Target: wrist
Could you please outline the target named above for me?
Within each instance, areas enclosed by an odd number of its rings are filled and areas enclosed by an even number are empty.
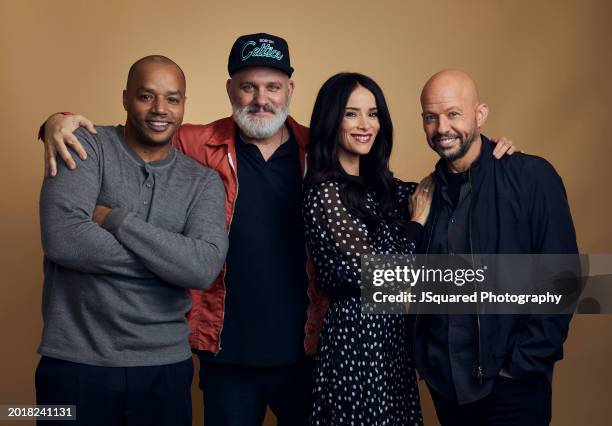
[[[45,135],[45,128],[46,126],[49,122],[50,121],[58,116],[74,115],[73,113],[69,112],[59,112],[53,114],[46,119],[42,124],[39,128],[39,129],[37,137],[39,140],[44,141]]]
[[[113,209],[109,209],[109,212],[105,215],[104,219],[99,226],[114,234],[118,231],[122,224],[125,220],[129,213],[128,209],[118,208]]]
[[[413,217],[415,218],[411,218],[411,220],[418,223],[423,226],[424,226],[426,221],[426,217]]]

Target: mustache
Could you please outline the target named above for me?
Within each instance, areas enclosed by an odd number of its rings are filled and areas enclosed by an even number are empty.
[[[279,113],[279,109],[276,108],[269,104],[265,104],[261,107],[256,105],[253,105],[245,107],[243,111],[247,113],[254,113],[263,111],[272,113],[277,114]]]
[[[434,134],[432,138],[431,137],[432,142],[438,142],[443,138],[460,138],[460,135],[455,133],[451,133],[443,134],[438,133]]]

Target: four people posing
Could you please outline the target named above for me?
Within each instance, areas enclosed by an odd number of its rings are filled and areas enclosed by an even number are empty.
[[[418,424],[422,422],[412,359],[428,359],[412,342],[413,319],[407,316],[371,316],[362,314],[359,303],[360,257],[364,254],[415,253],[422,244],[422,234],[434,227],[428,219],[432,197],[439,196],[430,177],[418,185],[395,180],[387,167],[392,147],[392,125],[382,91],[373,80],[358,74],[338,74],[327,81],[319,92],[311,120],[310,147],[307,130],[287,116],[294,85],[287,46],[283,39],[265,33],[239,37],[229,55],[227,88],[234,115],[205,126],[183,125],[173,136],[172,144],[203,165],[217,170],[225,187],[225,217],[229,230],[229,252],[222,272],[208,291],[190,291],[193,305],[189,315],[191,347],[201,360],[200,383],[204,396],[206,425],[256,425],[262,423],[267,405],[276,413],[279,425]],[[81,142],[73,140],[71,130],[88,121],[80,117],[55,115],[46,124],[48,154],[58,149],[62,158],[74,169],[65,141],[83,156]],[[482,120],[466,134],[440,129],[428,136],[437,153],[472,145]],[[508,149],[507,143],[482,151],[491,163]],[[458,115],[424,110],[424,119],[434,113],[443,127]],[[309,152],[302,221],[300,215],[303,176]],[[317,353],[314,379],[308,356]],[[320,344],[316,345],[324,314],[325,318]],[[49,166],[53,175],[55,158],[51,156]],[[305,251],[307,242],[315,267]],[[561,346],[563,340],[555,339],[551,346]],[[150,125],[167,126],[161,120]],[[437,214],[437,203],[433,203],[433,216]],[[61,169],[59,176],[71,174]],[[420,325],[426,334],[432,330]]]

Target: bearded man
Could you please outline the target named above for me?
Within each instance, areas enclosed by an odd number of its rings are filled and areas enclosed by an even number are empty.
[[[285,40],[277,36],[261,33],[238,37],[232,48],[228,62],[229,77],[226,87],[234,115],[205,125],[183,125],[173,137],[172,144],[187,155],[219,173],[226,190],[226,213],[230,245],[224,269],[208,291],[190,291],[193,305],[188,317],[191,328],[190,345],[200,359],[200,384],[204,397],[205,425],[261,425],[268,405],[275,414],[279,425],[300,425],[306,423],[310,406],[312,368],[310,356],[314,355],[327,300],[314,289],[314,274],[307,274],[308,264],[300,212],[308,130],[287,115],[294,87],[288,47]],[[51,176],[55,174],[55,146],[69,168],[76,168],[64,142],[83,158],[85,153],[71,133],[80,125],[94,130],[82,116],[56,114],[44,125],[47,168]]]
[[[574,254],[578,252],[575,231],[563,182],[551,164],[542,158],[521,153],[493,162],[491,154],[495,146],[480,131],[488,116],[489,107],[481,102],[475,81],[463,71],[451,69],[438,72],[425,83],[421,96],[423,126],[428,144],[440,157],[433,174],[436,187],[429,217],[424,229],[421,252],[428,254]],[[440,423],[444,426],[485,425],[548,425],[551,420],[552,383],[554,364],[563,358],[563,344],[568,334],[571,316],[534,314],[515,315],[485,314],[477,305],[471,314],[452,314],[418,315],[415,328],[415,366],[429,387]]]

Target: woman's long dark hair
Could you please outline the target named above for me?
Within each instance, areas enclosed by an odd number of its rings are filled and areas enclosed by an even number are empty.
[[[351,214],[363,220],[370,231],[377,231],[381,218],[385,218],[394,222],[401,220],[395,215],[397,189],[393,179],[393,175],[389,169],[389,160],[392,149],[393,127],[388,108],[381,88],[369,77],[356,73],[339,73],[328,79],[321,88],[316,99],[310,123],[310,136],[308,170],[305,181],[306,188],[330,180],[340,181],[340,192],[341,200]],[[341,166],[338,156],[340,129],[349,97],[359,85],[370,91],[375,97],[380,127],[370,152],[360,157],[360,180],[351,179]],[[368,189],[372,189],[376,194],[379,204],[378,214],[365,208]]]

